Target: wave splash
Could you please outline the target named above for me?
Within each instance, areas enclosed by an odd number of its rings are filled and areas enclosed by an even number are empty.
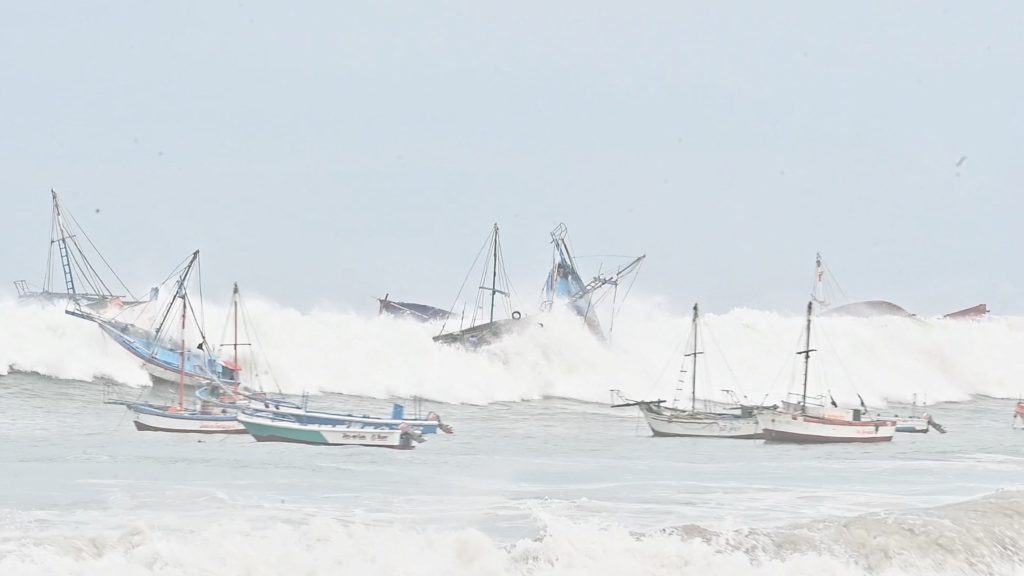
[[[180,517],[177,525],[166,526],[144,523],[100,531],[94,523],[89,529],[63,532],[0,530],[0,573],[15,574],[107,576],[192,573],[266,575],[285,572],[296,576],[347,573],[480,575],[570,575],[589,576],[711,574],[783,576],[951,575],[1018,576],[1024,573],[1024,493],[1007,491],[969,502],[895,515],[876,514],[843,520],[823,520],[773,529],[716,532],[691,526],[641,534],[605,524],[581,523],[540,515],[541,535],[504,544],[475,529],[441,530],[353,523],[319,516],[278,519],[249,517],[250,511],[213,522],[194,522]]]
[[[326,310],[301,311],[264,300],[250,299],[249,308],[265,362],[248,376],[263,387],[291,393],[334,392],[381,398],[420,396],[437,401],[478,404],[555,397],[605,403],[611,389],[622,389],[627,396],[672,398],[677,395],[681,349],[689,329],[689,316],[671,313],[662,299],[634,297],[615,323],[615,331],[607,341],[597,340],[573,314],[559,310],[522,319],[532,326],[476,353],[435,344],[431,339],[440,326],[401,319]],[[915,395],[930,402],[968,400],[973,394],[1015,399],[1024,389],[1024,317],[994,317],[973,321],[835,317],[816,320],[814,347],[822,351],[815,356],[812,380],[820,393],[830,389],[838,401],[856,403],[858,392],[871,405],[909,401]],[[775,401],[796,388],[798,375],[793,352],[799,349],[803,318],[764,311],[737,309],[725,314],[705,315],[699,385],[705,398],[725,401],[724,389],[735,389],[752,401]],[[86,322],[64,316],[62,309],[0,301],[0,373],[12,370],[35,372],[56,378],[86,380],[110,379],[134,386],[148,385],[148,379],[135,360]],[[231,340],[219,330],[227,317],[227,309],[207,305],[211,342],[222,344]]]

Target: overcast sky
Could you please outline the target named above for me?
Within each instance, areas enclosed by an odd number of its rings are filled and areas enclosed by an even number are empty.
[[[0,9],[0,194],[0,277],[41,282],[48,238],[49,188],[55,188],[117,270],[140,293],[194,249],[202,248],[207,291],[228,291],[231,281],[300,309],[325,302],[370,311],[378,295],[448,306],[493,222],[500,222],[511,280],[529,302],[535,301],[550,261],[549,230],[564,220],[578,254],[648,254],[635,290],[667,297],[681,311],[697,298],[712,312],[739,306],[798,311],[806,301],[816,251],[822,251],[850,299],[885,298],[923,314],[939,314],[985,301],[998,313],[1024,313],[1022,241],[1024,162],[1024,4],[1013,2],[514,2],[5,2]]]

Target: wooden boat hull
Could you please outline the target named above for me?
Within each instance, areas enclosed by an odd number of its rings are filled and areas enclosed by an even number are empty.
[[[215,414],[207,415],[190,412],[172,413],[153,406],[143,405],[128,405],[129,409],[135,414],[134,424],[137,430],[142,431],[181,433],[216,434],[243,434],[247,431],[236,419],[234,414]]]
[[[890,420],[868,421],[860,421],[820,418],[799,414],[771,412],[757,415],[766,441],[775,442],[814,444],[827,443],[863,443],[892,441],[896,430],[896,422]]]
[[[261,416],[257,414],[244,413],[239,415],[239,421],[248,433],[261,442],[279,442],[333,446],[356,446],[379,447],[398,449],[413,449],[412,438],[405,430],[387,429],[351,428],[343,426],[319,425],[290,422],[270,417]]]
[[[764,438],[756,416],[745,417],[722,414],[696,414],[668,409],[664,409],[652,404],[640,403],[640,408],[654,436],[663,437],[697,437],[712,438],[757,439]]]

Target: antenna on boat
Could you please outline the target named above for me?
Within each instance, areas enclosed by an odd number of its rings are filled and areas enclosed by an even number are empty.
[[[813,301],[818,302],[822,307],[826,307],[828,305],[824,298],[824,276],[825,272],[822,257],[820,253],[816,253],[815,278],[814,292],[812,294]]]
[[[801,405],[801,413],[806,415],[807,407],[807,392],[809,365],[809,361],[811,353],[817,350],[810,348],[811,336],[811,326],[813,307],[813,300],[808,302],[807,308],[806,331],[806,342],[804,350],[797,352],[798,355],[804,355],[804,364],[803,385]]]
[[[696,400],[696,384],[697,362],[697,356],[704,353],[697,350],[698,344],[698,320],[699,316],[698,305],[696,302],[693,307],[692,328],[693,326],[693,348],[691,353],[685,354],[686,357],[692,357],[691,390],[691,412],[695,412]]]

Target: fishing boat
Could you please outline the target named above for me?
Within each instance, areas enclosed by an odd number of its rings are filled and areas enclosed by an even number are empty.
[[[1014,427],[1018,427],[1018,420],[1020,427],[1024,427],[1024,401],[1018,401],[1014,413]]]
[[[737,403],[727,409],[737,412],[724,411],[699,410],[697,404],[697,357],[704,353],[698,350],[699,328],[699,312],[698,305],[694,303],[691,335],[692,349],[683,356],[692,360],[690,375],[690,409],[680,409],[674,406],[665,406],[663,400],[649,401],[630,401],[613,405],[613,407],[636,406],[643,415],[654,436],[669,437],[692,437],[750,439],[759,439],[763,437],[758,423],[757,412],[763,408]],[[685,371],[685,365],[680,373]]]
[[[37,290],[32,288],[26,280],[18,280],[14,282],[19,300],[48,303],[61,303],[72,302],[79,306],[95,309],[121,308],[142,303],[124,284],[78,223],[74,216],[62,206],[55,191],[51,190],[52,203],[49,250],[46,271],[41,288]],[[89,252],[106,268],[105,274],[117,281],[120,293],[116,293],[89,259]],[[62,292],[58,283],[61,277],[65,283]]]
[[[766,441],[794,443],[858,443],[891,441],[896,431],[896,420],[868,419],[868,414],[862,403],[862,409],[840,409],[833,401],[832,406],[825,406],[824,402],[813,405],[808,402],[808,376],[811,353],[817,351],[811,348],[811,322],[813,311],[813,300],[807,305],[806,340],[805,349],[796,353],[804,357],[803,387],[800,402],[795,404],[784,402],[782,409],[759,413],[757,417]]]
[[[249,409],[245,409],[238,414],[237,419],[247,432],[260,442],[281,442],[333,446],[359,446],[410,449],[414,447],[414,442],[426,441],[421,434],[407,427],[381,429],[368,427],[364,428],[347,426],[340,423],[315,423],[302,422],[285,414],[275,414]]]
[[[123,404],[135,414],[134,424],[137,430],[182,433],[210,433],[229,434],[244,433],[246,429],[236,420],[236,412],[225,407],[203,402],[197,407],[186,407],[186,372],[188,349],[186,338],[187,323],[190,311],[195,318],[195,312],[191,307],[186,288],[192,265],[198,257],[198,250],[179,276],[175,300],[181,300],[180,346],[179,347],[177,400],[175,404],[164,405],[136,402],[117,401],[113,403]],[[166,311],[173,309],[173,301]],[[208,351],[209,347],[204,347],[203,351]]]
[[[431,411],[422,417],[417,415],[411,418],[406,418],[403,404],[393,404],[390,418],[378,417],[348,413],[341,413],[311,410],[304,406],[298,406],[293,403],[282,403],[278,399],[268,398],[261,400],[250,398],[247,406],[252,412],[269,416],[276,416],[300,423],[314,425],[342,426],[354,428],[391,429],[408,429],[424,434],[435,434],[439,432],[453,435],[454,429],[442,420],[436,412]]]
[[[390,294],[386,294],[384,298],[378,298],[379,308],[378,315],[387,315],[413,319],[422,322],[428,322],[444,320],[450,316],[449,311],[424,304],[394,301],[389,299]]]
[[[195,320],[200,317],[193,308],[188,288],[193,272],[199,261],[199,253],[197,249],[171,276],[177,275],[172,296],[158,313],[155,327],[151,329],[132,323],[104,316],[78,306],[65,311],[69,315],[94,322],[116,343],[142,362],[142,366],[155,380],[172,384],[183,380],[185,386],[196,387],[220,383],[235,387],[239,381],[239,367],[233,362],[218,359],[213,355],[202,326],[195,322],[199,332],[200,342],[196,349],[179,350],[175,343],[166,338],[176,306],[181,306],[183,316],[187,318],[189,312]]]
[[[597,312],[597,306],[608,292],[607,288],[612,288],[613,300],[609,331],[613,328],[618,295],[618,286],[628,277],[634,274],[645,259],[644,255],[634,258],[610,275],[599,273],[588,282],[584,282],[568,242],[568,231],[565,223],[560,223],[551,233],[551,240],[553,247],[552,265],[544,284],[542,310],[550,310],[556,302],[564,303],[569,309],[582,318],[586,326],[597,336],[603,337],[604,333]]]
[[[927,412],[918,412],[917,396],[915,393],[911,405],[911,411],[909,415],[889,414],[881,414],[878,416],[888,419],[894,419],[896,422],[896,432],[901,433],[928,433],[933,428],[940,433],[946,433],[945,428],[940,424]]]
[[[467,282],[481,257],[485,252],[489,257],[484,260],[477,294],[468,326],[464,324],[466,320],[464,312],[458,329],[449,331],[448,322],[452,312],[442,325],[439,334],[433,337],[434,342],[451,345],[457,345],[467,349],[475,349],[489,345],[525,326],[521,312],[512,309],[511,285],[504,264],[501,247],[499,226],[495,223],[482,248],[466,277]],[[465,280],[454,302],[458,302],[466,286]],[[504,319],[496,316],[496,312],[503,312],[507,315]],[[499,295],[503,310],[498,309]]]

